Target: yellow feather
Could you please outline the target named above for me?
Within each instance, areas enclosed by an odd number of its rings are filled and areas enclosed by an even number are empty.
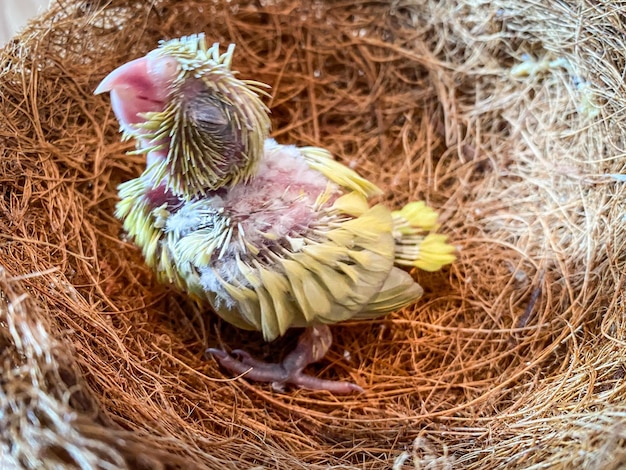
[[[406,272],[398,268],[394,267],[390,272],[381,289],[362,311],[355,316],[356,319],[373,318],[389,312],[403,308],[416,302],[423,294],[423,290],[421,286],[415,282],[411,276]]]
[[[313,311],[314,318],[321,317],[327,317],[331,309],[331,305],[329,292],[322,286],[315,275],[310,270],[308,275],[303,278],[303,288],[307,301],[309,304],[309,309]]]
[[[309,284],[309,280],[314,275],[295,260],[282,260],[282,264],[290,284],[293,293],[298,305],[301,309],[307,323],[312,323],[316,318],[318,310],[313,302],[319,302],[319,298],[310,298],[311,296],[315,297],[319,294],[319,290]]]
[[[216,249],[220,247],[220,233],[217,234],[212,230],[203,229],[205,230],[199,230],[179,239],[174,248],[178,262],[189,262],[197,266],[209,266],[211,258]]]
[[[214,274],[220,283],[232,298],[237,301],[237,310],[234,312],[228,309],[220,309],[220,315],[229,315],[224,319],[232,323],[234,322],[229,317],[239,315],[251,326],[258,331],[262,330],[262,317],[258,294],[253,290],[243,286],[233,286],[221,278],[214,270]]]
[[[274,308],[273,298],[263,286],[260,286],[255,289],[259,301],[259,305],[261,316],[261,331],[265,340],[269,341],[277,337],[280,333],[280,329],[277,314]]]
[[[237,266],[240,272],[249,283],[255,288],[261,286],[261,280],[253,268],[243,262],[239,256],[237,256],[236,259]]]
[[[332,208],[340,211],[346,214],[356,217],[363,215],[369,208],[367,201],[360,192],[352,191],[338,198],[333,204]]]
[[[364,250],[360,251],[354,250],[350,250],[349,253],[350,258],[354,260],[358,264],[363,267],[371,271],[379,271],[380,269],[378,262],[381,257],[376,255],[369,251]],[[383,266],[383,268],[389,269],[388,266]]]
[[[349,297],[351,292],[354,288],[354,285],[347,281],[350,279],[344,274],[336,270],[336,261],[326,264],[321,263],[313,257],[302,253],[293,256],[295,260],[304,266],[313,273],[323,282],[326,289],[332,298],[338,303],[342,303]]]
[[[378,187],[364,178],[354,171],[342,164],[334,160],[332,156],[327,150],[315,147],[303,147],[299,149],[302,155],[310,167],[318,171],[335,183],[343,187],[356,192],[367,198],[376,195],[384,194]]]
[[[378,238],[381,233],[391,232],[392,224],[391,215],[388,209],[381,205],[376,205],[368,210],[366,213],[359,217],[342,223],[341,226],[344,230],[348,230],[355,236],[357,236],[361,239],[367,239],[374,240]]]
[[[337,245],[343,247],[349,248],[353,248],[355,244],[354,241],[354,234],[340,226],[331,230],[327,231],[325,234],[326,237]]]
[[[355,284],[359,282],[361,274],[361,272],[359,268],[353,265],[342,262],[338,262],[337,265],[338,269],[347,275],[351,280]]]
[[[316,260],[322,263],[333,266],[338,261],[341,259],[347,259],[347,249],[344,247],[331,242],[324,242],[326,243],[309,244],[302,248],[301,252],[310,256]]]
[[[262,268],[258,268],[258,272],[262,283],[269,294],[274,306],[273,313],[276,319],[277,328],[277,332],[274,336],[268,337],[264,335],[267,341],[273,339],[277,336],[283,335],[291,325],[295,315],[293,302],[289,298],[289,283],[285,276],[279,273]]]

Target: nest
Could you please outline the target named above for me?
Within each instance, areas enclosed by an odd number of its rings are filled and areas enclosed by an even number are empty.
[[[3,367],[0,376],[0,465],[4,468],[364,468],[615,468],[626,463],[626,336],[624,308],[625,220],[624,150],[626,146],[625,11],[621,2],[584,0],[565,2],[446,0],[355,2],[276,0],[208,1],[58,0],[0,52],[0,261],[0,342]],[[125,155],[133,143],[121,143],[107,97],[93,96],[94,87],[111,69],[156,47],[157,41],[203,31],[211,41],[237,44],[234,65],[244,77],[270,83],[273,133],[278,142],[322,146],[386,190],[385,202],[394,205],[421,198],[441,212],[441,228],[459,248],[459,260],[443,273],[414,273],[427,292],[418,305],[373,321],[344,323],[333,328],[335,342],[326,358],[310,371],[319,377],[354,380],[367,390],[364,395],[343,397],[303,390],[274,391],[269,386],[231,377],[203,354],[206,346],[246,347],[260,357],[276,358],[293,345],[295,334],[265,345],[259,334],[241,332],[155,280],[113,216],[117,185],[143,171],[143,158]]]

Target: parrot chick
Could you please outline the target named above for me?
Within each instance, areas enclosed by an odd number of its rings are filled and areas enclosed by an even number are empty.
[[[141,248],[147,265],[153,269],[160,281],[173,284],[199,302],[209,303],[220,317],[239,328],[260,331],[269,342],[293,327],[306,327],[295,349],[279,364],[262,363],[243,351],[208,350],[225,369],[250,379],[341,393],[363,391],[360,386],[347,382],[324,380],[303,373],[305,366],[322,359],[333,341],[328,325],[346,320],[375,318],[414,303],[424,292],[403,267],[435,271],[455,260],[454,249],[437,230],[437,213],[419,201],[393,212],[381,204],[370,206],[368,199],[382,191],[321,148],[280,145],[270,138],[269,111],[260,98],[266,85],[254,81],[238,79],[231,67],[234,45],[221,55],[217,43],[208,48],[203,34],[161,42],[157,49],[112,71],[99,85],[94,93],[108,92],[124,139],[136,139],[136,153],[146,155],[146,170],[137,178],[121,184],[116,212],[130,238]]]

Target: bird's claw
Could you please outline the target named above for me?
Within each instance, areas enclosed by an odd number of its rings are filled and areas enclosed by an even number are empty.
[[[363,389],[355,384],[347,382],[320,379],[303,373],[301,368],[294,370],[288,370],[283,363],[267,363],[254,358],[247,352],[240,350],[235,350],[230,354],[220,349],[210,348],[205,352],[214,356],[221,366],[230,371],[255,381],[271,383],[274,390],[283,391],[287,383],[301,388],[313,390],[327,390],[336,394],[362,393]]]

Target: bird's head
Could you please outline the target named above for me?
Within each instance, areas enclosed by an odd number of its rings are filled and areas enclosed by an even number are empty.
[[[137,153],[146,154],[149,168],[158,182],[163,181],[175,195],[190,197],[246,180],[254,173],[270,130],[269,111],[259,97],[266,85],[258,82],[238,79],[231,67],[234,45],[221,55],[217,43],[208,48],[203,34],[167,41],[162,41],[157,49],[114,70],[96,87],[95,94],[110,92],[113,109],[125,138],[136,138],[138,143]]]

